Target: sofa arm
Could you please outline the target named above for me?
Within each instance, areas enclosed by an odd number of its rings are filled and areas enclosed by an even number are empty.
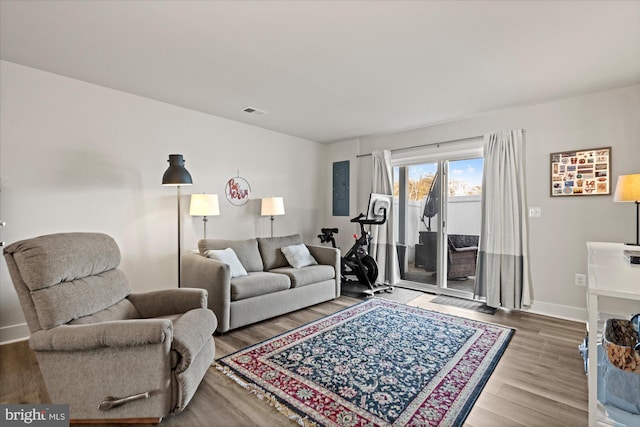
[[[323,265],[340,266],[340,253],[339,249],[331,247],[324,246],[310,245],[305,245],[309,250],[311,254],[316,260],[319,264]]]
[[[341,257],[340,250],[332,247],[311,245],[306,245],[312,255],[320,265],[330,265],[334,267],[336,284],[336,298],[340,296],[341,285],[340,281],[341,275]]]
[[[208,308],[214,312],[218,321],[218,332],[224,332],[229,330],[229,325],[231,294],[231,288],[230,284],[231,278],[230,270],[228,265],[215,260],[208,258],[196,253],[188,253],[183,255],[182,260],[182,280],[185,287],[205,289],[208,293]]]
[[[141,293],[131,294],[127,297],[136,308],[143,318],[152,318],[174,314],[181,314],[193,309],[202,308],[207,308],[207,294],[206,290],[200,289],[194,289],[182,288],[180,289],[170,289]]]
[[[35,351],[84,351],[110,347],[128,347],[159,344],[164,344],[168,353],[173,339],[173,326],[170,319],[137,319],[131,320],[116,321],[82,325],[64,325],[48,330],[41,330],[34,333],[29,339],[30,347]]]

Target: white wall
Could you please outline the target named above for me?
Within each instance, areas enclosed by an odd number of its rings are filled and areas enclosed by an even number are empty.
[[[457,234],[480,235],[481,225],[481,196],[458,196],[448,198],[447,213],[447,228],[449,234]],[[407,237],[405,242],[408,247],[413,248],[419,240],[419,232],[427,230],[421,219],[424,208],[424,200],[420,201],[408,200],[406,228]],[[438,230],[438,218],[436,215],[432,220],[430,228],[434,231]],[[399,202],[397,196],[394,200],[394,212],[399,212]],[[395,225],[396,236],[398,236],[399,224],[396,220]],[[413,261],[413,255],[408,259]]]
[[[122,266],[134,291],[177,287],[177,233],[176,188],[161,186],[161,178],[168,165],[168,154],[179,153],[185,155],[186,165],[193,177],[194,185],[182,188],[183,251],[194,248],[202,233],[202,219],[188,216],[189,193],[219,193],[221,216],[209,218],[207,237],[244,238],[270,235],[269,218],[260,216],[260,197],[284,196],[286,216],[276,218],[274,234],[279,235],[301,232],[307,242],[315,242],[322,215],[318,202],[324,189],[327,147],[320,144],[48,73],[1,60],[0,65],[0,173],[1,181],[0,218],[8,223],[2,231],[2,239],[8,243],[42,234],[67,231],[95,231],[107,233],[115,238],[123,254]],[[24,337],[28,333],[21,310],[4,262],[0,262],[0,342]],[[223,196],[226,180],[238,174],[251,183],[254,200],[241,207],[232,206]]]
[[[640,173],[640,84],[593,94],[534,105],[505,109],[443,124],[391,134],[369,137],[358,140],[359,150],[354,152],[347,150],[337,143],[331,148],[328,161],[344,160],[379,149],[392,149],[477,136],[501,129],[522,128],[526,130],[526,171],[528,191],[528,205],[542,207],[542,217],[530,219],[529,232],[534,304],[532,311],[581,320],[585,320],[585,289],[574,286],[574,273],[586,273],[586,241],[630,241],[635,234],[635,210],[633,204],[613,203],[613,196],[550,198],[549,156],[551,152],[608,146],[612,147],[613,188],[619,174]],[[368,194],[370,186],[370,157],[360,157],[358,180],[352,182],[352,191],[361,201]],[[455,145],[443,144],[440,149],[445,149]],[[410,153],[402,150],[402,156],[407,157]]]
[[[221,198],[221,216],[210,218],[208,233],[209,237],[244,238],[269,235],[269,220],[259,216],[259,198],[276,194],[285,198],[287,216],[275,218],[275,234],[303,233],[306,242],[317,243],[320,226],[339,226],[338,245],[350,248],[356,227],[348,220],[366,208],[370,185],[370,157],[355,157],[377,149],[391,149],[480,135],[499,129],[526,128],[528,205],[542,207],[542,218],[530,220],[532,278],[534,286],[535,311],[582,319],[585,306],[584,289],[573,285],[573,273],[586,273],[585,241],[629,241],[635,234],[633,205],[612,202],[612,197],[549,198],[549,152],[612,145],[614,182],[619,174],[640,173],[640,85],[547,103],[499,111],[440,125],[324,146],[311,142],[6,62],[0,60],[0,218],[9,224],[2,231],[2,240],[9,242],[47,233],[66,231],[100,231],[114,236],[123,251],[122,265],[135,291],[175,287],[177,282],[176,189],[160,186],[169,153],[183,153],[196,185],[183,188],[183,251],[194,247],[203,230],[201,219],[187,216],[188,194],[199,192],[218,193]],[[4,263],[0,261],[0,342],[28,335],[22,314]],[[331,217],[331,170],[333,161],[351,160],[350,217]],[[223,197],[224,183],[239,172],[251,183],[254,199],[242,208],[230,205]]]
[[[456,197],[449,197],[447,209],[447,224],[448,234],[480,235],[481,227],[481,196],[458,196]]]
[[[359,140],[351,140],[341,143],[328,145],[327,158],[325,172],[327,177],[323,202],[324,209],[323,212],[325,218],[322,227],[337,227],[340,231],[335,237],[337,245],[344,251],[348,250],[354,243],[353,234],[359,232],[358,225],[350,222],[350,219],[358,215],[358,213],[366,211],[366,199],[363,205],[358,198],[357,188],[358,190],[359,162],[356,156],[359,150]],[[332,167],[334,162],[344,161],[349,159],[350,165],[350,185],[349,216],[332,216]]]

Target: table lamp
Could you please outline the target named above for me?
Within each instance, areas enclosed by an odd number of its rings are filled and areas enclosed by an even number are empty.
[[[204,230],[204,239],[206,239],[206,234],[207,216],[218,216],[220,215],[218,194],[192,194],[190,201],[190,209],[189,214],[192,216],[203,216]]]
[[[636,243],[626,243],[629,245],[640,246],[640,174],[630,174],[628,175],[623,175],[619,176],[617,181],[614,198],[614,202],[635,202],[636,206]]]
[[[273,228],[274,216],[279,215],[284,215],[285,213],[283,198],[281,197],[271,197],[267,198],[262,198],[261,203],[261,216],[270,216],[271,224],[271,237],[273,237]]]

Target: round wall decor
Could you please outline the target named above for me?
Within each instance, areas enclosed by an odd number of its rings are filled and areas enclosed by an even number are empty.
[[[249,182],[245,179],[239,176],[237,176],[228,180],[225,187],[225,194],[228,201],[232,204],[236,206],[240,206],[246,204],[250,199],[251,192],[251,188]]]

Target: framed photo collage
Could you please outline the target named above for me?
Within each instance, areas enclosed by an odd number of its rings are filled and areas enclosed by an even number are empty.
[[[610,194],[611,181],[611,146],[602,148],[587,149],[554,153],[550,154],[551,170],[551,197],[606,195]]]

